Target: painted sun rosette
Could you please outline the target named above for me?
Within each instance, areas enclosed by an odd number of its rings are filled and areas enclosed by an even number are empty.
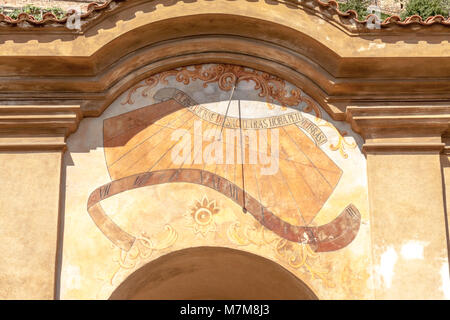
[[[117,246],[126,251],[130,250],[137,240],[136,236],[120,227],[102,208],[102,200],[130,190],[166,184],[178,190],[180,184],[202,186],[215,190],[220,196],[231,200],[242,208],[242,214],[250,214],[258,224],[285,240],[309,246],[313,252],[327,252],[339,250],[349,245],[358,235],[362,218],[360,202],[366,197],[365,160],[360,151],[360,138],[344,123],[334,123],[318,104],[301,90],[281,79],[266,73],[239,66],[209,64],[184,67],[156,74],[139,83],[122,95],[120,104],[103,122],[103,141],[106,165],[112,181],[92,191],[88,201],[88,212],[101,231]],[[214,218],[220,213],[216,203],[199,193],[192,201],[195,208],[180,208],[180,214],[191,220],[192,231],[203,236],[218,229]]]

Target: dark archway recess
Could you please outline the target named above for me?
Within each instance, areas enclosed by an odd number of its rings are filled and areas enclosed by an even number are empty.
[[[307,285],[287,270],[275,262],[254,254],[234,249],[219,247],[195,247],[176,251],[155,259],[131,274],[113,293],[109,299],[114,300],[152,300],[156,299],[167,300],[190,300],[194,299],[209,300],[315,300],[319,299]]]

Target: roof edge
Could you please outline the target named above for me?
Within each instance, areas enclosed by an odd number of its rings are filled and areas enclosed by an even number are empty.
[[[367,16],[364,20],[360,20],[356,11],[350,10],[343,12],[339,10],[339,3],[334,0],[325,1],[317,0],[284,0],[283,3],[303,7],[321,14],[323,18],[332,20],[346,27],[354,32],[374,32],[382,30],[391,29],[399,30],[408,27],[425,28],[437,25],[445,27],[450,27],[450,17],[446,18],[440,15],[430,17],[424,20],[421,16],[415,15],[408,17],[403,20],[397,15],[390,16],[383,21],[379,21],[378,26],[374,27],[376,20],[376,15],[372,14]],[[31,15],[26,13],[22,13],[15,19],[0,13],[0,29],[9,27],[10,32],[12,27],[22,29],[34,30],[41,27],[50,27],[57,28],[61,31],[66,30],[70,30],[66,25],[68,20],[74,12],[68,11],[65,17],[58,19],[54,14],[50,13],[44,14],[41,20],[37,20]],[[113,10],[122,3],[131,2],[130,0],[109,0],[102,4],[94,2],[90,3],[87,8],[87,12],[80,15],[83,30],[87,24],[91,25],[93,21],[105,13]],[[277,3],[282,1],[274,0]],[[333,19],[336,15],[338,19]]]

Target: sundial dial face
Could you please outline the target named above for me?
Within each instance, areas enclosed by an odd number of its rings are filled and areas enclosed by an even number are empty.
[[[233,201],[254,218],[256,222],[286,240],[310,245],[316,252],[339,250],[350,244],[356,237],[360,228],[361,214],[351,197],[339,196],[331,210],[329,202],[345,175],[360,158],[353,157],[357,144],[353,137],[344,137],[344,132],[333,125],[326,114],[312,99],[299,89],[279,78],[262,72],[238,66],[213,64],[184,67],[155,75],[131,88],[119,103],[124,111],[105,116],[103,123],[103,144],[106,164],[111,181],[93,190],[88,201],[88,212],[96,224],[109,239],[123,250],[129,250],[136,239],[130,232],[126,232],[106,214],[101,204],[103,200],[130,190],[160,185],[198,185],[216,190],[220,196]],[[206,227],[214,212],[215,200],[205,199],[199,201],[200,206],[192,215],[202,231],[202,222]],[[322,210],[333,214],[320,217]],[[198,199],[205,198],[199,193]]]

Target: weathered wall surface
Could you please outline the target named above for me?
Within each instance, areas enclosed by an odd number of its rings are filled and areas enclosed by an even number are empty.
[[[362,140],[345,123],[332,121],[318,105],[300,90],[280,79],[250,69],[220,65],[204,65],[201,69],[192,67],[169,71],[141,82],[123,94],[99,118],[83,120],[77,133],[70,137],[65,158],[66,176],[65,222],[61,296],[65,299],[108,298],[117,286],[131,273],[159,256],[180,249],[199,246],[221,246],[247,251],[273,260],[292,272],[309,286],[322,299],[373,299],[370,233],[365,159],[360,150]],[[239,101],[245,134],[256,134],[258,141],[245,144],[247,164],[242,165],[226,158],[231,141],[226,135],[239,127]],[[236,76],[240,79],[232,99],[223,135],[223,164],[216,158],[221,152],[211,142],[211,135],[218,133],[231,93],[231,82]],[[248,163],[252,149],[258,153],[256,164]],[[262,153],[271,155],[261,164]],[[242,150],[233,145],[235,156]],[[202,147],[195,147],[203,139]],[[241,209],[245,201],[246,213]],[[265,217],[260,216],[264,207]]]
[[[368,155],[369,194],[372,219],[372,241],[374,253],[374,262],[376,273],[376,299],[395,299],[400,296],[406,299],[435,299],[450,298],[450,288],[448,278],[448,263],[446,243],[446,217],[442,193],[442,179],[439,154],[435,152],[412,152],[408,154],[384,154]],[[429,290],[433,282],[435,289]]]

